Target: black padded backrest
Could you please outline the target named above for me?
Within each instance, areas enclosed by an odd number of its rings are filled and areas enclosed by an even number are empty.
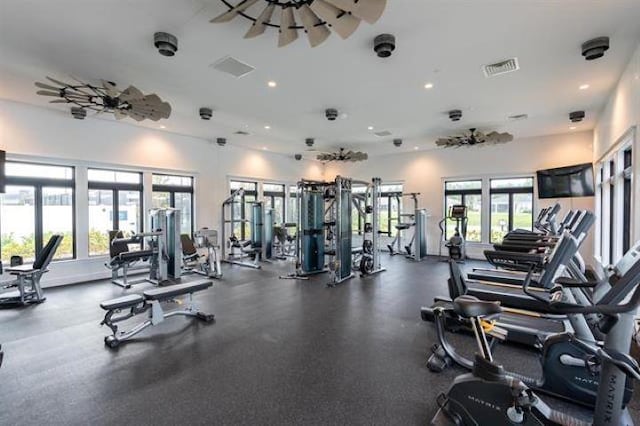
[[[114,242],[115,239],[123,238],[123,234],[122,231],[116,230],[112,230],[108,232],[109,240],[109,249],[110,257],[112,258],[116,257],[122,253],[128,252],[129,250],[128,244],[123,242]]]
[[[39,270],[46,269],[53,258],[57,249],[59,246],[64,236],[57,234],[51,236],[51,237],[47,243],[40,252],[36,258],[33,264],[33,269]]]
[[[465,295],[467,291],[467,287],[463,277],[462,272],[457,262],[451,260],[449,261],[450,271],[450,276],[448,280],[449,291],[451,300],[460,296]]]
[[[193,241],[188,234],[181,234],[180,236],[182,248],[183,255],[188,256],[192,255],[197,253],[197,250],[193,242]]]

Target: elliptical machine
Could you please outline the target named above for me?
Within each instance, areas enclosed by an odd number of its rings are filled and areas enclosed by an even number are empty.
[[[448,241],[445,242],[445,246],[448,250],[448,258],[442,260],[446,261],[453,260],[457,262],[464,262],[466,255],[466,241],[468,220],[467,211],[467,206],[463,205],[452,205],[447,214],[438,224],[441,231],[441,241],[445,240],[445,225],[447,220],[452,220],[456,223],[454,231],[454,235],[450,237]],[[442,257],[442,242],[439,247],[439,257]]]

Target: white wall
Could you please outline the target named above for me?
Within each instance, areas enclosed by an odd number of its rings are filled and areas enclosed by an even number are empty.
[[[374,173],[384,181],[395,182],[403,182],[405,192],[420,192],[420,207],[426,208],[431,216],[428,221],[428,253],[437,254],[440,235],[438,221],[442,218],[444,209],[443,182],[444,178],[534,174],[536,170],[582,163],[591,162],[593,155],[592,145],[593,137],[591,131],[532,138],[520,139],[503,145],[454,149],[438,149],[374,157],[365,162],[335,165],[331,164],[325,169],[325,178],[330,178],[338,174],[359,179],[370,179]],[[561,203],[565,212],[570,208],[593,209],[593,197],[534,201],[536,210],[557,201]],[[469,243],[468,252],[470,256],[481,258],[486,245]],[[582,247],[583,254],[593,254],[592,242],[589,238]]]
[[[635,140],[633,164],[634,168],[634,186],[635,190],[632,215],[634,219],[632,232],[636,241],[640,239],[640,44],[639,44],[602,112],[600,113],[594,133],[594,146],[593,161],[596,162],[615,146],[627,132],[635,128]]]
[[[301,178],[322,179],[323,167],[320,163],[308,161],[296,161],[290,157],[278,154],[234,147],[232,141],[223,148],[202,139],[144,128],[120,122],[98,119],[75,120],[62,112],[24,104],[0,100],[0,148],[7,152],[8,158],[21,159],[39,159],[44,161],[83,166],[90,165],[129,167],[136,170],[174,171],[192,174],[196,177],[196,228],[205,226],[219,229],[220,203],[228,194],[227,181],[229,175],[256,178],[267,178],[285,182],[295,182]],[[109,275],[104,265],[106,258],[87,258],[87,236],[77,233],[77,261],[57,262],[51,266],[51,271],[43,282],[45,286],[105,277]],[[76,217],[78,230],[88,229],[87,206],[86,177],[77,176]],[[145,200],[145,206],[150,206],[149,202]]]

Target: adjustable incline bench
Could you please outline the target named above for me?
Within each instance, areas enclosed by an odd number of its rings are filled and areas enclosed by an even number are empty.
[[[148,327],[161,323],[166,318],[179,315],[194,317],[210,324],[214,319],[214,315],[203,313],[197,310],[193,302],[193,293],[207,289],[212,286],[212,280],[200,280],[193,282],[146,290],[141,294],[131,294],[106,301],[100,304],[101,308],[107,311],[101,325],[106,325],[111,329],[113,334],[105,337],[104,342],[109,348],[116,348],[121,342],[129,339]],[[119,332],[117,323],[128,319],[148,311],[148,319],[125,332]],[[175,302],[179,296],[188,296],[187,305],[184,309],[178,309],[165,312],[162,307],[162,303]],[[117,316],[125,310],[129,311]]]
[[[18,265],[10,267],[4,269],[4,271],[15,277],[15,281],[0,283],[0,305],[25,305],[33,303],[43,303],[46,299],[44,296],[40,283],[41,277],[48,271],[48,267],[63,239],[62,235],[54,234],[38,254],[33,264],[29,265]]]

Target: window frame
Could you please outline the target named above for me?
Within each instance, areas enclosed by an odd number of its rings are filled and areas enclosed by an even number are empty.
[[[47,187],[58,188],[71,188],[72,234],[72,257],[53,259],[52,262],[68,261],[77,259],[77,238],[76,225],[77,221],[76,208],[76,167],[72,165],[54,164],[33,161],[13,160],[7,159],[6,163],[22,164],[43,166],[71,168],[71,179],[65,179],[48,178],[17,176],[5,176],[5,187],[12,186],[25,186],[34,188],[34,252],[36,259],[46,243],[44,240],[43,211],[44,206],[43,197],[43,188]],[[2,257],[1,246],[0,247],[0,258]]]
[[[139,216],[138,220],[140,224],[140,231],[144,230],[145,223],[144,218],[144,176],[143,172],[105,168],[101,167],[87,167],[87,198],[89,195],[89,191],[96,190],[111,191],[112,195],[112,230],[120,230],[119,221],[120,221],[119,214],[120,209],[119,202],[119,196],[121,191],[139,192],[140,206]],[[89,170],[97,170],[113,172],[135,173],[139,175],[140,179],[139,183],[108,182],[100,181],[93,181],[88,178]],[[87,254],[88,258],[94,258],[108,256],[108,254],[91,254],[90,246],[87,246]],[[91,229],[89,223],[89,217],[87,217],[87,234]],[[87,210],[91,205],[87,201]]]
[[[635,156],[637,155],[636,128],[631,126],[594,165],[596,176],[595,194],[596,200],[596,227],[594,255],[602,265],[608,265],[617,262],[629,248],[633,240],[634,224],[634,217],[638,214],[635,210],[636,183],[633,171]]]
[[[493,212],[491,206],[491,199],[493,194],[508,194],[508,217],[507,232],[513,231],[514,221],[513,215],[514,203],[514,195],[519,194],[524,194],[531,195],[532,202],[531,215],[531,223],[533,228],[534,219],[534,213],[535,209],[534,204],[535,193],[534,189],[535,183],[535,178],[532,176],[516,176],[512,177],[490,177],[488,186],[489,192],[489,244],[499,243],[499,241],[493,241],[491,227]],[[531,187],[523,187],[491,188],[491,181],[504,180],[509,180],[512,179],[531,179]]]
[[[241,218],[247,218],[246,203],[247,205],[246,197],[247,195],[255,197],[252,202],[258,201],[258,197],[259,181],[255,180],[250,180],[250,178],[230,178],[228,182],[229,195],[234,195],[232,194],[239,189],[231,189],[232,182],[237,182],[245,184],[252,184],[255,188],[252,190],[245,189],[241,197],[240,208],[240,214]],[[240,227],[240,240],[245,240],[247,231],[247,224],[242,223]],[[223,226],[227,226],[224,223]],[[233,211],[230,213],[233,214]]]
[[[165,192],[169,193],[169,205],[171,208],[175,208],[175,197],[176,193],[186,193],[190,194],[191,201],[190,210],[191,214],[190,223],[190,236],[192,236],[194,232],[194,225],[195,213],[194,209],[195,205],[195,181],[193,176],[172,174],[168,173],[157,173],[153,172],[151,177],[152,183],[151,195],[156,192]],[[182,185],[154,184],[153,182],[153,176],[164,176],[186,178],[190,180],[190,186]]]
[[[452,196],[461,195],[461,203],[466,206],[466,195],[479,195],[481,204],[480,213],[480,241],[468,241],[471,243],[481,244],[483,241],[483,232],[484,228],[483,220],[484,214],[482,206],[483,206],[483,179],[479,178],[471,178],[467,179],[444,179],[444,186],[443,209],[444,207],[443,217],[448,216],[447,197]],[[447,183],[459,183],[461,182],[480,182],[480,187],[472,189],[447,189]],[[445,220],[444,233],[444,241],[448,241],[449,237],[447,234],[448,225]]]
[[[282,208],[280,212],[283,222],[286,222],[286,194],[287,186],[286,184],[270,182],[263,182],[263,193],[262,198],[266,203],[266,199],[269,198],[271,209],[275,210],[275,198],[282,198]],[[264,190],[264,185],[282,186],[282,192],[272,191],[268,191]]]

